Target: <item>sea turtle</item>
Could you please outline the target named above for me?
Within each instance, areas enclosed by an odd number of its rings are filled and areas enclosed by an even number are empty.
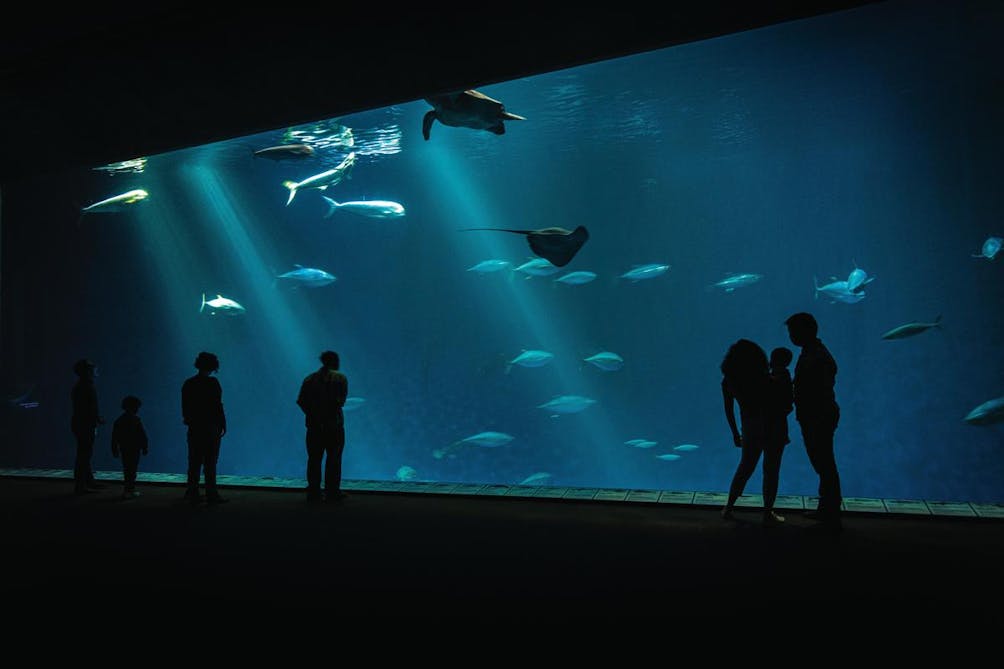
[[[465,90],[461,92],[440,95],[424,99],[435,108],[426,113],[423,120],[423,137],[428,141],[433,122],[437,120],[448,126],[487,130],[499,135],[506,133],[503,120],[526,120],[524,117],[507,112],[502,103],[474,90]]]

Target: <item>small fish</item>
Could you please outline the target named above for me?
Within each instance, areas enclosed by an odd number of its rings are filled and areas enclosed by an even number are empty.
[[[508,374],[512,365],[517,365],[530,368],[540,367],[548,364],[553,360],[554,356],[552,353],[540,350],[525,350],[520,354],[509,362],[506,371]]]
[[[640,280],[651,279],[659,276],[663,274],[672,267],[667,264],[659,264],[653,263],[633,267],[632,269],[620,276],[619,278],[628,279],[635,283]]]
[[[603,351],[583,360],[590,363],[604,371],[615,371],[619,370],[623,367],[624,361],[622,357],[615,353]]]
[[[646,449],[651,448],[658,444],[658,442],[641,439],[633,439],[628,441],[624,442],[626,446],[627,445],[637,448],[644,448]]]
[[[544,404],[538,406],[537,408],[547,409],[556,414],[570,414],[579,413],[598,401],[581,396],[571,395],[563,395],[556,397]]]
[[[362,406],[366,401],[364,398],[358,397],[347,397],[344,404],[342,408],[343,412],[348,411],[352,411],[356,410]]]
[[[405,208],[397,202],[380,200],[349,201],[340,203],[325,196],[321,196],[329,204],[329,209],[323,218],[329,218],[337,211],[344,211],[367,217],[381,219],[391,219],[400,218],[405,215]]]
[[[830,298],[832,303],[839,301],[844,303],[853,304],[859,302],[865,298],[865,293],[862,289],[855,293],[849,289],[847,281],[838,281],[834,279],[828,284],[821,286],[818,284],[818,280],[814,276],[814,282],[815,292],[814,297],[818,299],[819,294],[821,293]]]
[[[854,293],[858,293],[862,290],[863,286],[873,281],[875,277],[869,277],[866,271],[858,267],[854,262],[855,268],[850,273],[848,277],[847,284],[848,290]]]
[[[217,294],[216,298],[207,301],[204,292],[202,295],[202,303],[199,310],[201,314],[209,306],[211,316],[221,313],[231,316],[236,316],[245,313],[245,308],[235,301]]]
[[[124,210],[125,206],[140,202],[148,198],[148,192],[142,189],[135,189],[119,195],[114,196],[90,205],[81,209],[81,215],[92,213],[101,213],[120,212]]]
[[[976,407],[965,416],[963,420],[967,423],[973,425],[987,425],[1004,421],[1004,397],[999,397],[990,400]]]
[[[402,481],[410,481],[417,478],[417,471],[411,467],[406,465],[399,468],[396,473],[397,480]]]
[[[289,181],[284,181],[283,185],[288,188],[290,192],[286,205],[290,204],[299,190],[314,188],[321,190],[325,190],[330,186],[336,185],[349,175],[354,164],[356,153],[352,152],[346,156],[340,164],[334,168],[307,178],[299,182]]]
[[[518,267],[513,271],[522,272],[528,275],[527,279],[533,276],[546,276],[551,275],[559,271],[559,268],[555,266],[549,261],[543,258],[535,258]]]
[[[551,479],[552,475],[546,472],[537,472],[522,480],[518,485],[538,485]]]
[[[1004,245],[1004,240],[1000,237],[990,237],[983,243],[980,254],[972,254],[972,257],[993,260],[994,258]]]
[[[742,273],[740,274],[730,274],[725,278],[711,285],[712,288],[719,288],[730,293],[738,288],[748,286],[758,282],[762,279],[762,275],[753,273]]]
[[[597,275],[595,273],[588,271],[576,271],[564,275],[554,280],[555,282],[559,282],[571,285],[580,285],[591,282],[596,279]]]
[[[494,431],[488,431],[473,435],[461,440],[456,443],[468,444],[492,448],[502,446],[512,441],[514,437],[508,434]]]
[[[276,278],[286,280],[309,287],[319,287],[331,284],[337,280],[335,276],[321,269],[304,267],[298,264],[295,264],[296,269],[277,276]]]
[[[699,449],[699,445],[689,444],[682,444],[673,448],[674,451],[683,452],[691,452]]]
[[[126,173],[142,173],[146,167],[147,161],[146,157],[126,160],[113,163],[104,166],[92,168],[93,170],[106,172],[112,175]]]
[[[882,335],[881,339],[888,340],[901,339],[917,335],[929,329],[936,327],[940,328],[941,316],[939,314],[934,321],[929,323],[918,322],[914,322],[902,325],[892,329]]]
[[[254,157],[268,158],[274,161],[292,159],[296,160],[313,157],[315,155],[315,151],[311,145],[302,144],[288,144],[263,148],[251,152]]]
[[[465,270],[483,274],[497,272],[508,268],[512,265],[509,261],[494,259],[483,261]]]
[[[457,441],[445,447],[433,451],[433,457],[437,459],[441,459],[445,456],[455,457],[455,452],[466,446],[479,446],[489,448],[496,448],[506,445],[514,439],[511,435],[504,433],[492,431],[488,431],[473,435]]]
[[[35,389],[34,384],[32,387],[22,394],[18,396],[7,400],[8,404],[12,405],[16,405],[23,402],[27,402]]]
[[[663,454],[655,456],[657,458],[666,461],[675,461],[681,459],[681,456],[676,454]]]

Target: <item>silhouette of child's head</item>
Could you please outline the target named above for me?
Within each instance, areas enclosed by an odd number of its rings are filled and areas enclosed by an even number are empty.
[[[323,352],[320,356],[320,360],[325,367],[331,369],[338,370],[340,365],[340,360],[339,356],[336,352],[328,350]]]
[[[770,357],[770,366],[775,369],[786,368],[791,362],[793,358],[793,354],[791,350],[785,347],[779,347],[772,350]]]
[[[194,366],[201,371],[213,372],[219,370],[219,361],[216,355],[204,351],[199,353],[194,363]]]
[[[137,414],[141,404],[141,400],[137,397],[129,395],[122,399],[121,408],[126,412],[130,414]]]

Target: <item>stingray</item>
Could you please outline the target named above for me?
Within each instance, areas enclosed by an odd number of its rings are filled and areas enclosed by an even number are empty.
[[[536,255],[546,259],[554,265],[560,267],[567,265],[589,238],[589,234],[586,228],[580,225],[573,231],[558,227],[553,227],[535,230],[521,230],[490,228],[481,228],[465,229],[461,231],[476,231],[480,230],[501,231],[525,235],[532,252]]]

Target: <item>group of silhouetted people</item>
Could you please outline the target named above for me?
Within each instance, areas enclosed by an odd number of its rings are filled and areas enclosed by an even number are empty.
[[[813,315],[804,312],[795,314],[786,320],[790,341],[801,349],[793,378],[787,370],[794,355],[785,347],[774,348],[769,358],[761,347],[748,339],[736,340],[721,363],[724,410],[735,444],[743,453],[731,483],[723,517],[732,519],[736,502],[763,455],[763,523],[771,526],[785,521],[774,509],[784,448],[789,443],[788,416],[794,408],[811,465],[819,476],[819,508],[806,514],[832,529],[840,529],[841,492],[832,439],[841,415],[834,394],[836,363],[818,336],[818,325]],[[341,489],[341,468],[345,439],[343,408],[348,392],[347,377],[339,371],[339,355],[327,350],[320,355],[322,366],[303,380],[296,402],[306,416],[307,494],[308,502],[337,501],[347,496]],[[204,474],[206,503],[213,505],[226,502],[217,488],[216,467],[227,426],[220,382],[211,375],[220,369],[217,355],[201,351],[193,364],[199,371],[182,385],[182,416],[187,429],[188,459],[186,499],[193,504],[200,504],[199,479]],[[97,367],[88,360],[79,360],[73,368],[79,379],[72,391],[73,412],[71,427],[78,445],[74,476],[76,494],[83,494],[104,486],[97,482],[90,467],[97,427],[105,422],[100,414],[94,380]],[[140,455],[148,452],[148,439],[138,414],[141,400],[129,395],[122,400],[123,413],[114,423],[111,442],[113,456],[123,459],[124,497],[136,497],[135,484]],[[735,403],[739,405],[741,429],[735,418]],[[326,454],[323,495],[322,491],[322,463]]]
[[[345,441],[343,408],[348,392],[347,378],[339,370],[339,354],[326,350],[320,356],[322,367],[305,378],[296,401],[306,417],[307,479],[307,498],[309,502],[338,501],[347,496],[341,489],[341,464]],[[200,351],[194,362],[197,373],[183,382],[181,394],[182,416],[187,429],[188,463],[185,499],[194,505],[202,503],[199,488],[200,477],[204,476],[206,504],[216,505],[228,502],[218,491],[216,471],[222,439],[227,429],[220,382],[212,375],[220,369],[217,355]],[[100,413],[95,382],[96,364],[83,358],[73,365],[78,380],[71,392],[73,410],[70,427],[78,444],[74,472],[74,492],[80,496],[105,487],[94,478],[91,461],[98,426],[106,423]],[[140,456],[148,453],[148,439],[139,414],[141,399],[130,394],[120,402],[123,412],[113,425],[111,448],[113,456],[123,461],[123,499],[139,496],[135,486]],[[321,488],[321,465],[326,453],[327,457],[324,480],[324,495]]]
[[[789,441],[787,417],[794,408],[810,463],[819,477],[819,501],[817,510],[807,512],[805,516],[819,521],[825,529],[839,530],[842,526],[840,517],[841,495],[833,442],[840,414],[834,391],[837,364],[818,336],[818,325],[811,313],[795,313],[785,321],[791,342],[801,348],[793,379],[787,369],[792,360],[792,351],[782,347],[772,350],[769,360],[761,346],[747,339],[739,339],[729,349],[721,365],[725,415],[732,432],[735,445],[742,449],[741,459],[730,486],[728,501],[722,511],[723,518],[732,519],[735,504],[763,454],[763,523],[768,526],[784,522],[785,518],[774,510],[784,447]],[[737,402],[740,410],[741,430],[737,426],[734,409]]]

